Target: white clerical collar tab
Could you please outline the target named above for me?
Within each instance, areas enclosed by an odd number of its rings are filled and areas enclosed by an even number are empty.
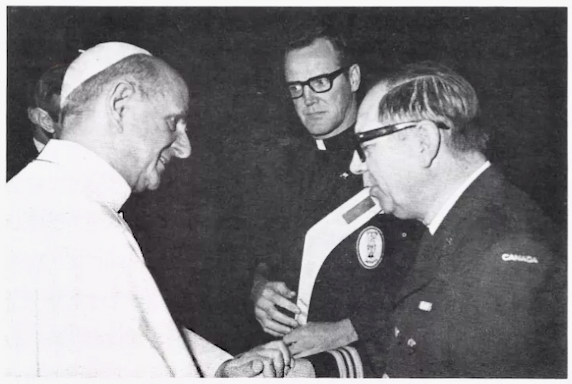
[[[325,144],[323,140],[318,140],[320,139],[316,140],[316,144],[318,149],[321,150],[326,150],[326,148]]]

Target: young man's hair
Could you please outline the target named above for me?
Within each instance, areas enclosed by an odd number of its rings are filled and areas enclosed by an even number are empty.
[[[308,26],[298,25],[290,35],[290,39],[286,46],[285,54],[295,50],[307,47],[319,39],[325,39],[329,41],[338,55],[340,67],[347,67],[356,63],[354,54],[347,42],[347,38],[341,33],[330,26],[324,25],[316,25]]]
[[[40,108],[46,111],[54,121],[57,121],[60,110],[59,99],[57,98],[60,94],[64,76],[67,68],[67,66],[61,65],[55,65],[42,74],[34,87],[29,99],[29,108]]]
[[[159,92],[161,88],[158,83],[159,77],[159,73],[157,69],[156,61],[160,59],[148,55],[140,54],[136,54],[127,57],[114,64],[102,71],[94,75],[85,81],[68,95],[61,113],[61,122],[64,123],[65,118],[74,115],[79,115],[89,108],[91,101],[98,98],[106,85],[118,78],[123,77],[131,80],[133,84],[144,97],[148,97],[155,92]]]
[[[465,79],[446,66],[436,63],[428,61],[409,65],[384,80],[389,90],[380,101],[379,108],[379,117],[381,121],[394,123],[421,120],[427,120],[443,123],[449,127],[451,131],[449,146],[459,152],[477,151],[483,153],[486,149],[488,141],[488,135],[478,123],[479,103],[475,90]]]

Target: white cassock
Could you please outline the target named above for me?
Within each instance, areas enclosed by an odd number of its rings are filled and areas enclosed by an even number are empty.
[[[231,358],[229,354],[187,330],[182,333],[190,344],[189,348],[174,322],[155,283],[146,266],[139,247],[126,223],[118,212],[131,193],[128,184],[110,165],[84,147],[68,141],[51,140],[39,156],[7,184],[7,248],[3,255],[4,289],[3,333],[5,376],[85,377],[212,377],[221,363]]]

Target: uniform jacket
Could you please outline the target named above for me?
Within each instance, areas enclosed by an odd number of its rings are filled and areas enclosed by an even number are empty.
[[[565,377],[566,348],[565,321],[565,255],[559,241],[559,234],[533,201],[509,183],[493,168],[489,168],[474,181],[455,204],[433,236],[427,231],[424,236],[414,265],[398,294],[390,350],[383,359],[387,362],[386,373],[390,377]]]
[[[349,236],[334,249],[320,269],[313,291],[308,322],[335,322],[349,317],[360,339],[355,346],[365,367],[366,377],[373,373],[368,355],[378,353],[377,347],[371,346],[369,353],[365,346],[369,341],[376,340],[388,329],[387,323],[391,309],[390,300],[402,278],[402,272],[388,275],[387,270],[403,270],[404,261],[414,257],[420,225],[412,221],[401,221],[389,215],[376,215],[373,219]],[[305,234],[312,226],[363,188],[362,178],[352,174],[348,169],[353,152],[353,129],[349,128],[345,133],[324,141],[326,151],[316,148],[298,149],[292,156],[292,165],[282,183],[285,187],[283,194],[280,216],[273,224],[275,228],[267,258],[263,260],[274,267],[272,278],[276,281],[284,281],[290,289],[297,291]],[[359,261],[357,247],[359,236],[369,227],[375,227],[383,233],[384,243],[383,257],[375,268],[367,269]],[[340,372],[335,364],[323,368],[321,363],[314,363],[319,376],[338,376]],[[397,259],[399,265],[389,267]]]

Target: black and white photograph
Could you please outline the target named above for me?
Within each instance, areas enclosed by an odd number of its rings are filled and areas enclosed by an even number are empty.
[[[3,377],[16,378],[498,378],[567,378],[568,136],[568,8],[561,6],[215,6],[6,6],[5,230],[3,237]]]

